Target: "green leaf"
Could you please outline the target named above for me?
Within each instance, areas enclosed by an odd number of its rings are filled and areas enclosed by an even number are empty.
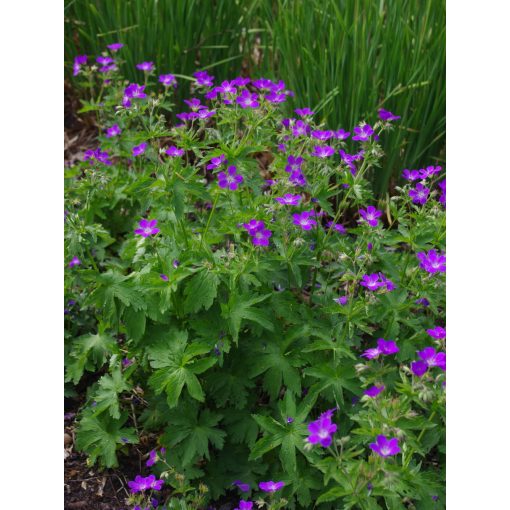
[[[146,313],[142,310],[136,310],[131,307],[127,307],[124,311],[123,315],[126,327],[128,337],[136,341],[140,340],[143,336],[145,332],[146,324]]]
[[[184,293],[186,297],[184,304],[184,311],[187,313],[197,313],[202,307],[206,310],[211,307],[217,294],[217,291],[220,281],[217,275],[206,269],[204,269],[192,277],[187,284]]]
[[[124,379],[120,367],[116,367],[113,371],[111,376],[107,375],[102,376],[99,381],[99,389],[94,398],[96,402],[95,414],[99,414],[108,409],[111,416],[116,419],[120,419],[120,412],[118,396],[121,392],[130,390],[130,386]]]

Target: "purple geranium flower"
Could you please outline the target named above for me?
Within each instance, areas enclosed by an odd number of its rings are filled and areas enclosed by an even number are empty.
[[[419,358],[426,363],[429,368],[436,367],[440,367],[444,372],[446,369],[446,354],[443,352],[438,352],[432,347],[427,347],[421,351],[417,351]]]
[[[444,206],[446,206],[446,180],[447,179],[443,180],[438,183],[438,187],[441,189],[442,193],[439,199],[439,202]]]
[[[397,455],[400,451],[397,438],[387,438],[383,435],[378,435],[375,443],[370,443],[369,446],[372,450],[382,457],[385,458],[389,456]]]
[[[219,155],[221,156],[211,158],[210,163],[206,166],[207,170],[212,170],[217,168],[221,165],[226,162],[226,155],[224,154]]]
[[[304,211],[301,213],[297,213],[292,215],[294,224],[300,226],[304,230],[309,230],[318,223],[312,218],[315,214],[314,211]]]
[[[81,69],[81,65],[83,65],[87,63],[87,55],[79,55],[75,57],[73,65],[73,74],[74,76],[78,75]]]
[[[177,87],[177,83],[176,78],[173,74],[165,74],[159,76],[159,82],[160,82],[166,87],[170,86]]]
[[[397,120],[401,118],[402,117],[394,115],[392,112],[381,108],[378,111],[379,118],[384,121],[388,121]]]
[[[275,200],[281,204],[286,205],[290,205],[295,206],[299,205],[300,202],[302,198],[301,195],[293,195],[288,193],[281,197],[276,197]]]
[[[96,58],[96,62],[97,62],[103,66],[106,66],[113,63],[114,61],[111,57],[107,56],[100,56]]]
[[[132,153],[134,157],[141,155],[145,152],[147,145],[146,141],[136,146],[135,145],[132,149]]]
[[[417,170],[412,170],[404,169],[402,174],[403,178],[409,181],[413,181],[419,179],[420,175],[419,171]]]
[[[240,87],[243,86],[245,86],[251,82],[250,78],[240,77],[242,76],[238,77],[237,77],[231,81],[232,84]]]
[[[420,169],[419,172],[421,179],[426,179],[433,176],[434,175],[441,172],[442,168],[441,166],[429,166],[424,169]]]
[[[437,339],[445,339],[446,337],[446,333],[445,329],[439,326],[437,326],[432,329],[428,329],[426,330],[427,332],[432,338]]]
[[[196,98],[192,98],[188,100],[186,98],[184,101],[190,108],[192,111],[196,112],[201,109],[207,109],[206,105],[202,105],[200,99]]]
[[[310,132],[310,128],[308,124],[307,124],[301,120],[297,120],[293,126],[292,127],[292,133],[294,137],[306,136]]]
[[[160,277],[163,281],[168,282],[169,280],[168,276],[165,274],[160,274]]]
[[[196,85],[208,87],[213,86],[213,84],[214,76],[212,76],[208,75],[207,71],[198,71],[193,74],[193,75],[196,79]]]
[[[301,166],[303,162],[303,158],[301,157],[295,157],[291,155],[289,155],[287,160],[288,164],[286,165],[285,170],[286,171],[290,173],[294,171],[299,171],[301,170]]]
[[[382,355],[391,355],[399,352],[399,348],[393,340],[386,340],[380,337],[377,341],[377,347],[366,350],[362,355],[368,359],[375,359]]]
[[[292,185],[297,186],[305,186],[307,183],[306,179],[303,173],[299,170],[291,172],[291,173],[289,177],[289,181]]]
[[[232,484],[232,485],[236,485],[242,492],[248,492],[250,489],[250,485],[247,483],[243,483],[243,482],[239,480],[235,480]]]
[[[236,101],[243,109],[250,108],[257,108],[260,106],[258,101],[258,97],[256,93],[251,93],[247,90],[243,90],[240,96],[236,97]]]
[[[374,398],[380,394],[385,388],[385,385],[377,386],[378,385],[374,385],[364,391],[364,394],[372,398]]]
[[[189,115],[200,119],[205,119],[210,117],[214,115],[216,112],[215,110],[209,110],[205,108],[206,109],[201,109],[197,112],[196,113],[192,113]]]
[[[446,256],[440,254],[433,249],[426,252],[418,252],[417,257],[420,262],[420,267],[430,273],[442,272],[446,272]]]
[[[363,275],[361,282],[360,280],[360,285],[363,286],[369,290],[374,291],[384,286],[385,286],[385,282],[381,282],[379,273],[372,274],[367,274]]]
[[[80,259],[76,256],[74,256],[69,263],[69,267],[72,268],[81,264],[81,263]]]
[[[252,235],[252,241],[253,245],[258,246],[268,246],[269,244],[269,239],[273,233],[269,230],[264,228],[260,230],[259,230]]]
[[[216,91],[219,93],[224,94],[236,94],[237,90],[234,83],[232,82],[227,81],[223,81],[220,86],[216,87]]]
[[[146,462],[146,466],[149,467],[150,467],[156,463],[157,459],[157,453],[155,449],[152,449],[149,454],[149,458]]]
[[[134,481],[128,481],[128,485],[130,488],[132,493],[142,492],[148,489],[157,490],[161,490],[164,480],[161,479],[156,481],[155,475],[151,475],[145,478],[137,474]]]
[[[332,156],[335,152],[335,148],[328,146],[315,146],[313,152],[310,152],[312,156],[320,158],[324,158]]]
[[[264,222],[260,220],[252,219],[250,222],[242,224],[243,228],[245,228],[250,236],[252,236],[257,232],[260,230],[265,228],[264,223]]]
[[[184,150],[176,147],[174,146],[170,146],[165,150],[165,154],[171,157],[179,157],[183,156],[184,152]]]
[[[337,425],[332,423],[331,418],[327,416],[321,416],[318,420],[311,422],[308,426],[308,430],[310,434],[306,441],[312,444],[320,443],[324,447],[328,447],[332,442],[332,435],[337,431]]]
[[[159,221],[155,219],[151,220],[146,219],[142,219],[139,223],[140,228],[135,230],[134,233],[141,236],[145,238],[150,236],[155,235],[160,232],[160,229],[156,228],[157,222]]]
[[[218,172],[218,185],[222,188],[227,188],[227,187],[231,190],[237,190],[239,185],[244,181],[242,175],[238,174],[235,166],[229,166],[227,172],[228,173],[222,172]]]
[[[419,304],[425,307],[428,307],[430,304],[429,300],[426,298],[420,298],[415,301],[415,304]]]
[[[279,490],[285,485],[283,481],[277,482],[272,481],[269,481],[265,482],[261,482],[259,483],[259,487],[262,491],[267,492],[274,492]]]
[[[350,135],[351,133],[346,131],[342,129],[340,129],[334,132],[335,139],[336,138],[340,140],[344,140],[347,139]]]
[[[287,97],[285,93],[279,93],[274,90],[269,93],[269,94],[264,96],[267,101],[274,104],[279,104],[277,103],[285,102]]]
[[[381,272],[378,272],[381,283],[385,286],[388,291],[391,291],[395,289],[395,284],[390,280]],[[367,247],[369,251],[373,248],[370,242]]]
[[[368,124],[364,124],[366,125],[355,127],[354,130],[355,136],[352,137],[353,140],[358,141],[367,141],[369,138],[374,132],[373,128]]]
[[[336,223],[332,222],[334,221],[329,221],[326,226],[329,228],[331,228],[337,232],[341,234],[346,234],[347,231],[343,225]]]
[[[305,108],[297,109],[294,110],[296,114],[302,117],[314,115],[314,113],[310,108],[306,107]]]
[[[114,52],[115,52],[121,49],[124,45],[123,43],[113,43],[109,45],[107,45],[107,48]]]
[[[253,81],[252,84],[255,87],[260,90],[267,90],[267,91],[271,90],[274,85],[272,81],[268,79],[264,78],[260,78],[260,79]]]
[[[109,138],[120,135],[121,134],[121,130],[117,123],[106,129],[106,137]]]
[[[253,506],[253,502],[252,501],[240,500],[239,503],[238,507],[233,510],[252,510]]]
[[[422,183],[418,183],[415,189],[409,189],[409,195],[412,199],[412,203],[423,205],[427,202],[428,195],[431,189],[425,187]]]
[[[335,302],[342,306],[344,306],[347,304],[348,298],[347,296],[341,296],[339,297],[334,299]]]
[[[369,206],[365,209],[360,209],[359,212],[360,216],[372,227],[376,227],[378,224],[378,218],[384,213],[373,206]]]
[[[322,141],[326,141],[334,136],[334,132],[330,130],[323,131],[319,130],[315,130],[310,133],[312,137]]]
[[[418,377],[422,377],[428,370],[428,364],[423,361],[415,361],[411,363],[411,369],[412,373]]]
[[[143,63],[136,64],[136,68],[145,72],[150,72],[154,70],[154,63],[150,61],[146,62],[141,62]]]

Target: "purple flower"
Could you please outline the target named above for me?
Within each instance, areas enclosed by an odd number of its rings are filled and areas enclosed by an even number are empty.
[[[273,90],[269,94],[264,96],[267,101],[271,103],[276,104],[283,102],[285,102],[287,97],[285,93],[280,93],[280,94]]]
[[[286,205],[290,205],[295,206],[299,205],[300,202],[302,198],[301,195],[293,195],[288,193],[281,197],[276,197],[275,200],[281,204]]]
[[[334,299],[335,302],[342,306],[344,306],[347,304],[348,298],[347,296],[341,296],[339,297]]]
[[[388,121],[397,120],[401,118],[402,117],[394,115],[392,112],[381,108],[378,111],[379,118],[384,121]]]
[[[236,101],[243,109],[250,108],[257,108],[260,106],[258,100],[257,102],[258,97],[256,93],[251,93],[247,90],[243,90],[240,96],[236,97]]]
[[[291,155],[289,155],[287,160],[288,164],[286,165],[285,170],[286,171],[290,173],[294,171],[299,171],[301,170],[301,166],[303,162],[303,158],[301,157],[295,157]]]
[[[360,285],[363,286],[369,290],[374,291],[384,286],[385,286],[385,282],[381,282],[379,278],[380,276],[378,272],[373,274],[367,274],[363,275],[361,282],[360,280]]]
[[[106,129],[106,137],[109,138],[117,136],[121,134],[121,130],[117,123]]]
[[[325,141],[329,139],[334,136],[334,132],[329,130],[325,131],[317,130],[315,130],[310,133],[312,137],[322,141]]]
[[[111,57],[107,56],[100,56],[96,58],[96,62],[97,62],[103,66],[106,66],[113,63],[114,61]]]
[[[128,481],[128,485],[130,488],[132,493],[142,492],[148,489],[157,490],[161,490],[164,480],[161,479],[156,481],[155,475],[151,475],[145,478],[137,474],[134,481]]]
[[[411,363],[411,367],[410,367],[413,374],[418,377],[421,377],[427,372],[428,368],[428,364],[423,361],[415,361]]]
[[[332,423],[331,417],[327,416],[321,416],[318,420],[311,422],[308,426],[308,430],[310,434],[307,439],[308,442],[312,444],[320,443],[324,447],[328,447],[332,442],[332,435],[337,431],[337,425]]]
[[[192,98],[188,100],[185,99],[184,101],[190,108],[192,111],[196,112],[201,109],[207,109],[206,105],[202,105],[200,99],[196,98]]]
[[[227,173],[223,172],[218,172],[218,183],[219,187],[224,188],[228,188],[233,191],[238,189],[239,184],[243,183],[243,179],[242,175],[238,174],[235,166],[228,167]]]
[[[383,435],[378,435],[375,443],[370,443],[369,446],[372,450],[380,456],[384,458],[391,456],[396,455],[400,452],[400,448],[398,444],[398,438],[387,438]]]
[[[329,228],[331,228],[337,232],[341,234],[346,234],[347,231],[343,225],[336,223],[332,222],[334,221],[329,221],[326,226]]]
[[[264,228],[264,229],[259,230],[252,235],[252,241],[253,245],[258,246],[268,246],[269,244],[269,239],[273,233],[269,230]]]
[[[372,251],[373,247],[373,245],[370,241],[368,244],[367,242],[367,249],[369,252]],[[388,289],[391,290],[393,289]]]
[[[145,87],[145,85],[141,85],[134,83],[132,83],[127,86],[124,91],[124,97],[129,99],[134,98],[138,99],[142,99],[146,97],[146,95],[144,91]]]
[[[150,61],[148,62],[143,62],[139,64],[136,65],[136,68],[145,72],[150,72],[154,70],[154,63]]]
[[[340,140],[344,140],[347,139],[350,135],[351,133],[346,131],[342,129],[340,129],[334,132],[335,139],[336,138]]]
[[[268,481],[266,482],[261,482],[259,483],[259,487],[262,491],[267,492],[274,492],[281,489],[281,488],[285,485],[283,481],[278,482]]]
[[[221,165],[226,162],[226,155],[224,154],[219,155],[221,156],[211,158],[209,165],[206,166],[207,170],[211,170],[215,169]]]
[[[359,212],[360,216],[372,227],[376,227],[378,224],[378,218],[384,213],[373,206],[369,206],[365,209],[360,209]]]
[[[301,213],[292,214],[293,218],[293,224],[300,226],[304,230],[309,230],[318,223],[313,219],[315,212],[313,211],[304,211]]]
[[[253,81],[252,84],[254,86],[258,89],[261,90],[267,90],[267,91],[271,90],[274,85],[272,81],[268,79],[264,78],[260,78],[260,79]]]
[[[121,49],[124,45],[123,43],[112,43],[114,44],[107,45],[107,48],[114,52],[116,52]]]
[[[213,86],[214,76],[212,76],[208,75],[207,71],[198,71],[193,74],[193,75],[196,79],[196,84],[200,86],[203,86],[208,87]]]
[[[320,158],[324,158],[332,156],[335,152],[335,148],[328,146],[315,146],[313,151],[311,154],[312,156]]]
[[[353,140],[358,141],[367,141],[369,138],[374,132],[374,131],[370,125],[366,124],[365,125],[356,127],[354,129],[355,136],[352,137]]]
[[[141,236],[145,238],[150,236],[155,235],[161,231],[156,227],[158,220],[155,219],[151,220],[146,219],[142,219],[139,223],[140,228],[135,230],[134,233]]]
[[[382,338],[377,339],[377,347],[366,350],[362,355],[364,357],[368,359],[375,359],[382,355],[391,355],[399,352],[399,349],[395,342],[391,340],[385,340]]]
[[[197,112],[195,113],[191,113],[190,116],[196,117],[200,119],[206,119],[214,115],[217,112],[214,110],[209,110],[205,108],[206,109],[201,109]]]
[[[429,368],[438,367],[445,372],[446,368],[446,354],[442,352],[436,352],[433,347],[427,347],[421,351],[417,351],[419,358],[426,363]]]
[[[175,259],[172,264],[175,269],[180,266],[180,264],[179,260]]]
[[[98,70],[102,73],[108,73],[108,72],[117,70],[118,68],[115,63],[112,64],[103,66]],[[110,80],[105,80],[105,84],[110,83]]]
[[[402,174],[403,178],[409,181],[413,181],[419,179],[420,175],[419,171],[417,170],[412,170],[404,169]]]
[[[69,263],[69,267],[72,268],[81,264],[81,263],[80,259],[76,256],[74,256]]]
[[[381,272],[378,272],[381,283],[385,286],[387,291],[391,291],[395,289],[395,284],[390,280]],[[368,244],[370,245],[367,249],[371,250],[371,243]]]
[[[446,256],[440,254],[433,249],[426,252],[418,252],[417,257],[420,262],[420,267],[430,273],[442,272],[446,272]]]
[[[385,385],[377,386],[378,385],[374,385],[364,391],[364,394],[372,398],[374,398],[380,394],[385,388]]]
[[[434,327],[436,328],[426,330],[429,335],[430,336],[435,339],[445,339],[446,337],[446,333],[445,329],[439,326]]]
[[[292,133],[294,137],[307,136],[307,135],[310,131],[310,127],[306,123],[301,120],[297,120],[293,126],[292,127]]]
[[[87,55],[79,55],[75,57],[73,65],[73,76],[74,76],[78,75],[81,69],[81,65],[83,65],[87,63]]]
[[[159,82],[160,82],[166,87],[170,86],[177,87],[177,82],[175,76],[172,74],[165,74],[159,76]]]
[[[425,307],[427,307],[431,304],[430,303],[427,298],[420,298],[415,301],[415,304],[419,304]]]
[[[306,179],[303,173],[299,170],[291,172],[291,173],[289,177],[289,181],[292,185],[297,186],[305,186],[307,183]]]
[[[160,277],[163,281],[168,282],[169,280],[168,276],[165,274],[160,274]]]
[[[222,94],[236,94],[237,90],[234,83],[227,81],[223,81],[220,86],[216,87],[216,91]]]
[[[443,180],[438,183],[438,187],[441,189],[442,193],[439,199],[439,202],[444,206],[446,206],[446,180],[447,179]]]
[[[146,466],[149,467],[150,467],[156,463],[157,459],[157,453],[155,449],[153,449],[149,454],[149,458],[146,462]]]
[[[147,145],[146,141],[136,146],[135,145],[132,149],[132,153],[134,157],[141,155],[145,152]]]
[[[103,151],[99,148],[94,151],[89,149],[85,151],[84,157],[84,161],[89,160],[91,164],[94,159],[106,165],[111,165],[112,163],[110,159],[109,160],[109,155],[107,151]]]
[[[302,117],[314,115],[314,113],[310,108],[306,107],[305,108],[297,109],[294,110],[296,114]]]
[[[253,502],[244,500],[240,500],[239,503],[238,507],[233,510],[252,510],[253,504]]]
[[[248,492],[250,489],[250,485],[239,480],[237,480],[233,482],[232,485],[236,485],[242,492]]]
[[[287,417],[286,421],[288,425],[289,424],[290,424],[294,422],[294,419],[291,417]]]
[[[241,86],[245,86],[251,82],[250,78],[238,77],[235,78],[235,79],[231,81],[231,84],[241,87]]]
[[[427,202],[428,195],[431,189],[425,187],[422,183],[418,183],[415,189],[409,189],[409,195],[412,199],[412,203],[423,205]]]
[[[135,362],[131,359],[126,357],[122,359],[122,366],[125,368],[127,368],[133,364]]]
[[[441,172],[442,168],[441,166],[435,166],[437,167],[431,166],[429,166],[424,169],[420,169],[419,173],[421,178],[424,179],[431,177],[436,174]]]
[[[252,219],[249,223],[245,223],[241,225],[245,228],[250,236],[252,236],[257,232],[265,228],[264,223],[264,222],[260,220]]]
[[[176,147],[174,146],[170,146],[165,150],[165,154],[171,157],[179,157],[183,156],[184,152],[184,150]]]

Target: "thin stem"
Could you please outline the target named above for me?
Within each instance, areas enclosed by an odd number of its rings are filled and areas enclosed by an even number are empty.
[[[216,207],[218,199],[219,199],[219,193],[217,193],[208,219],[206,226],[206,227],[202,236],[202,242],[204,242],[204,240],[208,231],[212,217]]]

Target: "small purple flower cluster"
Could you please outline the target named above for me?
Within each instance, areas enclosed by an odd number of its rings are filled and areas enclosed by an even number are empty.
[[[440,254],[434,249],[432,249],[427,252],[418,252],[417,257],[420,262],[420,267],[428,272],[432,274],[438,272],[446,272],[446,257],[444,254]]]
[[[380,355],[386,356],[394,354],[400,351],[394,340],[386,340],[380,337],[377,341],[377,347],[366,350],[362,355],[364,357],[368,359],[377,359]]]
[[[248,222],[241,225],[245,228],[252,239],[252,243],[256,246],[269,246],[269,239],[273,233],[270,230],[266,229],[264,222],[260,220],[253,219]]]
[[[408,193],[411,198],[413,203],[419,205],[424,205],[427,201],[431,189],[425,186],[425,181],[429,178],[441,172],[442,168],[441,166],[428,166],[428,167],[417,170],[404,169],[402,175],[403,178],[411,182],[417,180],[422,180],[415,187],[410,189]],[[442,205],[445,205],[446,198],[445,193],[445,189],[446,181],[444,180],[438,185],[442,191],[441,196],[439,200]]]
[[[112,165],[112,161],[109,159],[110,157],[107,151],[102,151],[99,147],[95,150],[86,150],[84,154],[84,161],[89,161],[91,165],[94,160],[99,162],[107,166]]]
[[[367,274],[363,275],[362,279],[359,284],[364,287],[368,290],[373,291],[384,288],[388,291],[391,291],[395,289],[394,283],[386,277],[383,273],[379,272],[380,273]]]

